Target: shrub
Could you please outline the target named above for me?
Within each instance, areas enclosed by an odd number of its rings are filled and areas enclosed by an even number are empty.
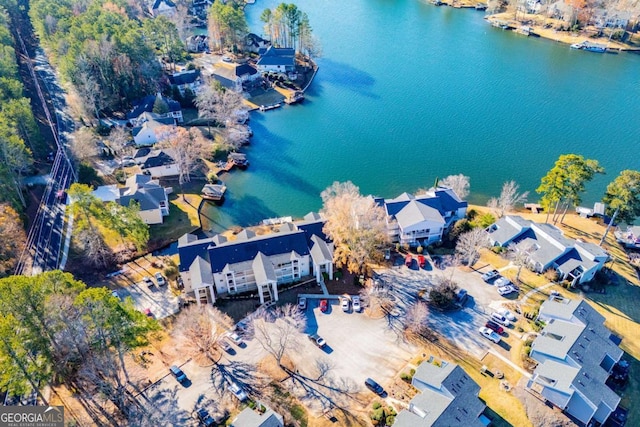
[[[559,276],[558,272],[554,269],[550,269],[552,268],[548,269],[544,272],[544,277],[548,280],[552,282],[558,282],[559,278]]]
[[[208,182],[213,183],[217,182],[218,181],[218,177],[216,173],[212,171],[211,171],[207,174],[207,178]]]
[[[124,170],[120,169],[118,169],[115,173],[114,175],[117,181],[117,182],[122,184],[126,182],[127,176],[126,172]]]
[[[163,271],[165,277],[167,277],[169,279],[174,279],[177,277],[178,273],[178,269],[174,266],[167,266]]]
[[[376,402],[373,403],[372,408],[375,410],[379,409],[382,406],[381,403],[376,401]]]
[[[412,368],[411,370],[410,368],[410,374],[412,378],[415,374],[416,370]]]
[[[82,162],[78,168],[78,183],[85,184],[93,186],[98,186],[102,185],[103,180],[97,173],[95,169],[86,163]]]
[[[306,420],[306,412],[304,408],[300,405],[296,404],[297,405],[292,406],[290,410],[290,412],[293,418],[301,422]]]
[[[456,296],[456,292],[458,287],[456,283],[449,280],[443,279],[429,291],[429,303],[437,308],[441,309],[445,309],[451,306],[455,300]]]
[[[423,246],[419,245],[416,249],[416,250],[418,254],[422,254],[424,250]]]
[[[387,426],[390,426],[394,424],[395,420],[395,415],[389,415],[388,417],[387,415],[386,422]]]
[[[380,407],[380,408],[374,410],[371,415],[371,419],[379,422],[385,419],[386,418],[385,415],[384,408]]]
[[[402,380],[408,383],[410,383],[412,379],[411,375],[410,375],[406,373],[401,373],[400,377],[401,379]]]
[[[468,220],[472,220],[477,216],[478,212],[474,209],[469,209],[467,212],[467,218]]]
[[[473,225],[477,227],[486,228],[495,223],[496,219],[491,213],[485,213],[473,221]]]

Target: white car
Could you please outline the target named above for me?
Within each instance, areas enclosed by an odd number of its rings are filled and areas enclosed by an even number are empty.
[[[484,337],[494,342],[495,343],[499,343],[501,340],[500,336],[497,333],[486,327],[480,327],[479,329],[479,333]]]
[[[232,332],[228,334],[229,339],[235,344],[238,346],[242,346],[244,342],[242,338],[239,334],[235,332]]]
[[[353,296],[352,299],[353,312],[358,312],[361,310],[360,297],[358,296]]]
[[[496,288],[498,292],[501,296],[505,296],[514,292],[517,292],[517,290],[513,285],[509,284],[510,285],[500,286]]]
[[[241,401],[241,402],[246,400],[248,396],[247,395],[245,391],[236,383],[235,382],[231,382],[229,386],[229,390],[233,393],[233,395]]]
[[[231,352],[232,348],[231,346],[226,339],[222,338],[217,341],[221,349],[228,353]]]
[[[122,301],[122,299],[118,293],[118,292],[114,290],[114,291],[111,292],[111,295],[120,301]]]
[[[350,301],[346,296],[342,296],[344,297],[341,297],[341,305],[342,309],[344,312],[348,312],[350,308]]]
[[[509,320],[509,321],[514,322],[516,321],[516,318],[514,314],[509,310],[505,308],[500,308],[500,309],[496,311],[496,312],[500,314]]]
[[[144,284],[145,284],[149,287],[155,286],[153,280],[148,276],[144,276],[142,280]]]
[[[307,305],[307,301],[306,297],[299,297],[298,301],[298,305],[299,309],[304,310],[305,310]]]
[[[491,320],[492,320],[506,327],[509,327],[511,323],[510,322],[506,317],[499,313],[495,312],[494,311],[491,315]]]
[[[165,279],[160,272],[156,272],[155,274],[155,278],[157,282],[158,286],[162,286],[166,284],[166,280]]]
[[[506,286],[511,284],[510,280],[508,278],[501,276],[500,276],[494,281],[494,285],[497,287],[501,287]]]

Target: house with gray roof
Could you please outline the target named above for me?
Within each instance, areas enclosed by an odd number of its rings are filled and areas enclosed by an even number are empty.
[[[553,296],[541,305],[537,319],[546,322],[546,326],[532,343],[530,357],[539,363],[527,384],[527,388],[547,401],[558,407],[584,425],[590,425],[593,421],[603,424],[620,403],[620,397],[605,384],[614,367],[621,359],[623,352],[618,346],[613,335],[604,325],[604,317],[584,300],[573,300]]]
[[[487,232],[492,245],[506,247],[517,244],[520,250],[526,250],[528,254],[528,263],[531,270],[541,273],[551,268],[556,270],[562,280],[570,280],[573,285],[590,281],[609,259],[609,255],[600,247],[592,243],[566,238],[559,229],[550,224],[534,222],[515,215],[506,215],[487,228]]]
[[[154,150],[154,149],[147,147],[139,148],[134,155],[134,161],[139,164],[142,171],[145,175],[148,175],[155,179],[159,178],[177,176],[179,175],[179,169],[177,164],[175,161],[176,155],[175,150],[171,148],[159,149]]]
[[[160,15],[171,16],[175,14],[176,10],[176,5],[170,0],[151,0],[149,3],[149,11],[154,18]]]
[[[261,73],[266,72],[282,72],[286,73],[295,71],[295,50],[291,48],[278,48],[271,46],[269,46],[256,63],[258,71]]]
[[[229,239],[221,235],[216,235],[210,238],[199,239],[188,233],[178,240],[179,268],[185,287],[185,292],[194,292],[198,304],[204,301],[214,303],[217,296],[257,291],[261,304],[278,300],[278,286],[296,281],[313,274],[318,282],[323,281],[323,272],[333,279],[333,244],[323,232],[324,220],[312,213],[305,216],[302,220],[280,224],[269,233],[259,235],[246,228]]]
[[[154,118],[172,118],[179,123],[183,122],[182,110],[180,104],[175,100],[165,97],[159,92],[156,94],[147,96],[138,100],[134,101],[132,110],[127,115],[127,119],[135,126],[141,125],[139,118],[144,112],[155,114]],[[154,106],[157,102],[161,102],[167,106],[167,112],[162,114],[158,113],[153,113]]]
[[[483,413],[486,406],[479,398],[480,387],[459,365],[444,361],[435,361],[433,355],[429,360],[422,363],[417,368],[412,380],[412,385],[420,392],[409,402],[409,409],[399,412],[393,425],[399,427],[447,427],[454,426],[485,427],[489,425],[490,421]]]
[[[160,186],[159,181],[153,180],[149,175],[137,174],[127,178],[124,187],[120,188],[115,185],[101,186],[94,190],[93,194],[105,202],[115,202],[123,206],[129,206],[132,201],[138,202],[140,208],[139,215],[146,224],[162,224],[164,217],[169,215],[169,210],[168,195],[173,189]]]
[[[235,419],[231,422],[230,427],[284,427],[283,417],[271,409],[260,404],[258,404],[257,408],[263,407],[266,411],[261,412],[256,409],[252,409],[248,407],[241,411]]]
[[[144,112],[134,121],[138,124],[132,128],[132,136],[137,147],[150,146],[162,141],[166,138],[167,132],[167,126],[171,127],[175,127],[175,119],[171,117],[165,117],[152,113]]]
[[[196,95],[202,83],[201,75],[200,70],[188,70],[175,73],[169,76],[168,77],[169,81],[173,87],[177,87],[180,92],[180,94],[184,96],[186,88],[190,90]]]
[[[448,188],[439,187],[430,189],[423,194],[417,195],[410,194],[406,192],[393,199],[375,198],[376,202],[385,209],[388,233],[393,241],[414,246],[431,244],[441,241],[444,234],[454,222],[465,217],[468,204],[458,198],[454,191]]]
[[[255,80],[261,77],[255,67],[248,64],[244,64],[226,63],[222,62],[214,65],[211,77],[219,82],[226,88],[239,92],[243,91],[243,83]]]

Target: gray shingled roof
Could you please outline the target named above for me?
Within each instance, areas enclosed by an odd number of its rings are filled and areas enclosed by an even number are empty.
[[[445,224],[445,220],[444,219],[438,210],[419,202],[412,200],[395,215],[397,221],[399,226],[404,229],[412,226],[424,221],[430,221]]]
[[[177,85],[177,86],[194,83],[200,76],[200,70],[188,70],[190,71],[185,71],[168,76],[169,82],[173,85]]]
[[[295,53],[294,49],[288,48],[277,48],[270,46],[260,58],[257,63],[258,66],[263,65],[272,65],[295,66]]]
[[[281,420],[283,418],[268,408],[266,412],[261,415],[250,408],[246,408],[231,422],[230,427],[281,427],[283,424]]]
[[[316,235],[311,236],[312,246],[310,252],[312,258],[314,262],[319,265],[329,262],[333,262],[333,255],[326,241]]]
[[[259,251],[252,264],[252,268],[255,276],[255,280],[258,285],[273,282],[277,282],[277,276],[274,267],[272,263],[262,252]]]
[[[514,239],[526,230],[530,228],[531,222],[519,216],[514,216],[508,215],[502,217],[487,229],[490,238],[492,242],[495,242],[502,246]]]
[[[197,288],[200,285],[204,283],[205,284],[213,285],[213,276],[211,272],[211,268],[209,263],[206,259],[201,256],[197,256],[189,268],[190,279],[193,288]]]

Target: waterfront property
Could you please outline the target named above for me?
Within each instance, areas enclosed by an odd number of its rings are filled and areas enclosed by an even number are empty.
[[[323,232],[324,221],[318,214],[310,213],[305,216],[303,220],[282,224],[267,234],[258,235],[252,230],[244,229],[231,240],[219,234],[207,239],[198,239],[195,235],[187,234],[181,237],[178,242],[181,275],[185,284],[185,292],[194,292],[198,304],[214,303],[218,296],[235,294],[257,290],[261,304],[278,300],[278,285],[301,280],[313,273],[317,281],[323,280],[323,272],[333,279],[333,245]]]
[[[243,89],[243,83],[250,82],[260,78],[260,75],[254,67],[248,64],[222,63],[214,64],[212,75],[210,75],[224,87],[241,93]]]
[[[640,226],[629,226],[626,231],[620,230],[616,230],[614,234],[615,234],[617,241],[623,245],[627,248],[634,249],[640,249]]]
[[[286,73],[295,71],[295,51],[291,48],[276,48],[270,45],[261,56],[256,65],[257,65],[258,71],[263,72],[282,72]]]
[[[99,186],[92,194],[104,202],[116,202],[123,206],[128,206],[131,201],[136,201],[140,206],[139,214],[142,220],[147,224],[162,224],[164,217],[169,215],[168,195],[173,189],[160,186],[159,181],[153,180],[149,175],[137,174],[127,178],[124,187],[120,188],[115,185]]]
[[[520,247],[528,252],[528,267],[538,273],[542,273],[548,269],[552,268],[556,270],[561,280],[569,280],[573,285],[585,283],[593,279],[597,271],[601,270],[609,256],[603,249],[592,243],[566,238],[559,229],[550,224],[534,222],[515,215],[508,215],[501,218],[487,229],[488,234],[491,244],[495,246],[508,247],[509,245],[523,243]]]
[[[421,363],[416,370],[412,380],[412,385],[420,392],[410,401],[408,410],[400,411],[393,426],[404,427],[439,427],[458,426],[481,427],[490,425],[490,420],[482,414],[487,406],[478,398],[480,387],[459,365],[445,361],[435,362],[432,356],[429,361]]]
[[[163,140],[165,133],[163,129],[167,126],[175,126],[175,119],[172,117],[161,117],[161,115],[147,112],[144,112],[135,119],[136,126],[132,128],[132,136],[137,147],[151,146]]]
[[[200,70],[189,70],[176,73],[172,75],[168,76],[169,81],[173,87],[177,87],[180,93],[183,97],[187,88],[191,90],[196,95],[202,83],[201,75]]]
[[[142,124],[140,118],[145,112],[154,114],[153,118],[157,119],[164,118],[172,118],[179,123],[183,123],[183,116],[180,104],[175,100],[165,97],[158,93],[159,94],[147,96],[134,102],[134,108],[127,114],[127,118],[133,126],[138,126]],[[167,107],[168,112],[160,114],[152,112],[157,104],[161,104]]]
[[[456,221],[465,217],[468,203],[459,199],[452,189],[439,187],[430,189],[423,194],[415,195],[404,193],[393,199],[376,199],[377,203],[385,209],[388,232],[393,242],[415,246],[420,245],[427,245],[441,241],[444,233]]]
[[[175,161],[175,154],[174,150],[170,148],[154,150],[150,148],[147,147],[138,149],[134,156],[135,163],[139,164],[144,174],[156,178],[170,177],[179,175],[179,169],[177,164]]]
[[[605,384],[614,367],[621,359],[623,352],[613,340],[616,339],[604,325],[605,318],[601,315],[584,300],[572,300],[552,296],[549,300],[545,301],[540,308],[538,319],[547,323],[541,334],[532,342],[530,357],[539,363],[527,385],[528,389],[559,408],[585,425],[590,425],[593,421],[603,424],[620,403],[620,397]]]

